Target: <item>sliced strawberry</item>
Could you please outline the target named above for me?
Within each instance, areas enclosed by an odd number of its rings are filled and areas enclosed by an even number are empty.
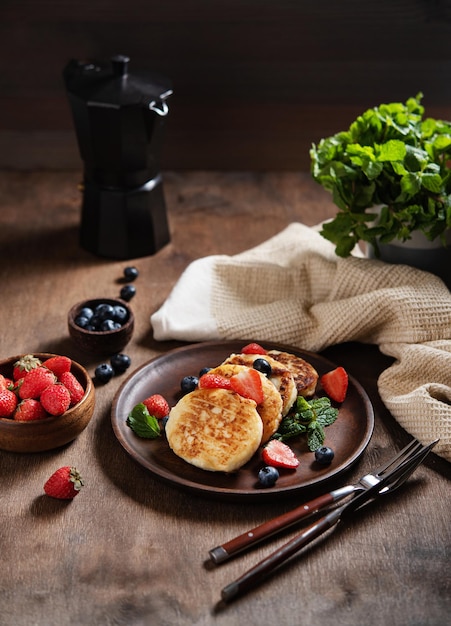
[[[264,355],[267,354],[267,350],[264,349],[260,344],[253,342],[244,346],[241,350],[242,354],[260,354]]]
[[[330,399],[339,403],[343,402],[346,396],[348,385],[348,376],[346,370],[340,366],[335,369],[328,372],[320,378],[320,383],[323,389]]]
[[[158,419],[162,419],[168,415],[170,410],[169,404],[163,396],[159,394],[154,394],[144,400],[143,403],[146,407],[152,416]]]
[[[199,380],[198,387],[203,389],[214,388],[231,389],[231,379],[221,375],[214,373],[207,373],[202,375]]]
[[[299,465],[299,461],[293,451],[288,445],[277,439],[273,439],[262,449],[262,460],[268,465],[275,467],[279,467],[293,469]]]
[[[258,405],[263,403],[264,399],[263,387],[261,377],[258,371],[252,368],[247,368],[234,375],[230,378],[231,388],[241,396],[254,400]]]

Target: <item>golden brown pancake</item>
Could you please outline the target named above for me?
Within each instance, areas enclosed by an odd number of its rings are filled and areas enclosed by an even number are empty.
[[[272,370],[271,374],[267,379],[271,381],[278,391],[282,398],[282,415],[285,416],[291,408],[297,397],[297,392],[295,382],[291,372],[287,367],[270,356],[258,354],[231,354],[224,362],[252,367],[255,360],[259,358],[265,359],[270,365]]]
[[[234,472],[250,460],[260,445],[263,429],[262,421],[256,409],[256,402],[245,398],[232,391],[223,389],[198,389],[181,398],[175,406],[171,409],[165,430],[169,445],[176,455],[193,465],[205,470],[212,471]]]
[[[263,424],[262,443],[266,443],[269,439],[277,430],[282,418],[282,409],[283,405],[281,395],[267,377],[259,372],[260,377],[262,381],[264,400],[262,404],[257,406],[257,411],[261,418]],[[248,366],[229,363],[225,363],[210,371],[210,373],[215,373],[229,378],[234,375],[247,368]]]
[[[312,365],[300,357],[294,355],[286,352],[274,350],[269,350],[268,355],[291,371],[297,390],[297,394],[305,397],[309,397],[314,395],[318,378],[318,374]]]

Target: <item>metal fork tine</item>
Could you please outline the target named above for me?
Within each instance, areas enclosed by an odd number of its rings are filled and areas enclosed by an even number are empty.
[[[414,439],[401,450],[393,457],[375,470],[371,472],[377,476],[384,474],[389,468],[393,470],[392,466],[396,464],[401,465],[406,458],[408,458],[418,450],[422,449],[422,444],[418,440]]]

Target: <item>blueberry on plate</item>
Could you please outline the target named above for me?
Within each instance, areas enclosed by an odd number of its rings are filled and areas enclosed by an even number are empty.
[[[110,360],[111,365],[113,369],[116,374],[124,373],[130,366],[131,360],[129,356],[123,353],[119,353],[112,356]]]
[[[98,381],[104,384],[108,383],[114,375],[114,371],[111,365],[106,363],[102,363],[96,367],[95,372],[95,376]]]
[[[198,377],[194,376],[185,376],[181,381],[181,391],[185,394],[189,393],[193,391],[197,388],[199,381]]]
[[[199,378],[210,371],[211,371],[212,368],[208,367],[205,367],[201,369],[199,373]]]
[[[253,363],[253,368],[267,376],[270,376],[272,372],[272,369],[270,364],[266,359],[262,358],[256,358]]]
[[[265,466],[259,470],[258,475],[259,484],[263,487],[272,487],[277,481],[279,477],[279,472],[276,467],[269,466]]]
[[[123,300],[128,301],[132,299],[136,293],[136,289],[133,285],[127,284],[122,287],[120,291],[120,296]]]
[[[330,447],[326,446],[322,446],[315,451],[315,459],[319,464],[324,465],[330,464],[334,457],[334,451]]]
[[[127,280],[132,281],[136,279],[139,275],[139,272],[137,268],[133,266],[129,266],[124,269],[124,276]]]

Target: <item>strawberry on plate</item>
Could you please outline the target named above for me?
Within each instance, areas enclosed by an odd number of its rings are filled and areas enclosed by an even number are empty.
[[[257,405],[262,404],[264,400],[263,386],[260,373],[256,370],[252,368],[247,368],[234,375],[230,378],[230,384],[233,391],[234,391],[243,397],[254,400]]]
[[[231,384],[230,379],[220,374],[207,372],[201,376],[198,383],[198,387],[202,389],[211,389],[218,388],[227,389],[231,389]]]
[[[267,350],[266,350],[259,344],[255,342],[253,342],[244,346],[240,351],[244,354],[259,354],[263,355],[267,354]]]
[[[149,411],[149,414],[158,419],[162,419],[166,417],[169,413],[170,409],[169,405],[167,401],[162,395],[158,394],[154,394],[143,400],[143,403]]]
[[[47,495],[59,499],[73,499],[79,492],[84,483],[76,467],[64,466],[55,471],[46,482],[44,486],[44,490]]]
[[[345,369],[341,365],[323,375],[320,379],[320,383],[323,389],[330,399],[339,403],[343,402],[346,396],[348,385],[348,375]]]
[[[262,451],[262,460],[268,465],[274,467],[278,467],[290,469],[294,469],[299,465],[299,461],[291,448],[283,442],[276,439],[271,439]]]

